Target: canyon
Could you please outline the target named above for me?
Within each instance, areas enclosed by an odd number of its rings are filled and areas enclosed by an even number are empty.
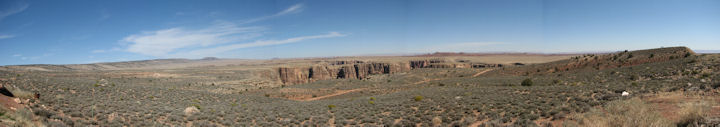
[[[457,62],[451,62],[441,59],[426,59],[422,60],[412,60],[405,62],[377,62],[355,61],[336,61],[328,62],[331,64],[320,64],[302,67],[280,67],[276,68],[279,79],[282,84],[297,84],[308,83],[320,80],[335,79],[366,79],[369,75],[380,74],[389,74],[406,72],[412,69],[421,68],[480,68],[501,67],[505,66],[502,64],[470,63],[465,61]]]

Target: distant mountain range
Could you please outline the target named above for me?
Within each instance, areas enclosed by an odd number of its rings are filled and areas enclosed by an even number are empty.
[[[720,53],[720,50],[694,50],[694,52],[699,53]]]

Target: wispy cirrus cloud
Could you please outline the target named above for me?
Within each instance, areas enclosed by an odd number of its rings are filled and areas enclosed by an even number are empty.
[[[15,35],[0,35],[0,39],[7,39],[15,37]]]
[[[21,54],[16,54],[12,56],[15,57],[16,57],[22,60],[37,60],[43,58],[50,57],[56,55],[53,53],[44,53],[44,54],[37,56],[24,56]]]
[[[91,53],[103,53],[110,52],[108,50],[98,49],[96,50],[92,50]]]
[[[29,6],[30,5],[25,3],[21,3],[16,6],[9,8],[5,10],[0,10],[0,21],[1,21],[5,18],[12,15],[25,11]],[[15,35],[1,34],[0,35],[0,39],[8,39],[16,37]]]
[[[209,56],[238,49],[256,47],[276,45],[294,43],[306,40],[315,39],[327,38],[340,37],[346,36],[347,35],[336,32],[328,32],[330,33],[319,35],[305,36],[290,38],[282,40],[258,40],[254,42],[237,44],[224,45],[211,48],[207,48],[195,50],[183,53],[173,54],[169,56],[176,57],[186,57],[197,58],[202,57]]]
[[[245,48],[285,44],[299,42],[304,40],[336,37],[347,36],[337,32],[330,32],[327,34],[295,37],[282,40],[257,40],[247,43],[238,43],[263,36],[267,28],[259,26],[239,26],[243,24],[260,21],[279,16],[302,12],[303,4],[296,4],[275,14],[240,22],[218,21],[207,27],[196,29],[192,29],[181,27],[172,28],[153,31],[146,31],[141,33],[128,36],[120,41],[129,45],[124,50],[128,52],[157,57],[192,58],[211,56],[216,56],[222,53],[238,49]],[[102,53],[107,52],[107,50],[96,50],[92,53]]]
[[[304,10],[304,5],[302,4],[296,4],[292,6],[291,6],[288,8],[283,10],[283,11],[276,13],[275,14],[261,17],[255,18],[248,20],[242,22],[242,24],[258,22],[259,21],[265,20],[280,16],[302,12],[303,8]]]
[[[0,10],[0,21],[1,21],[6,17],[25,11],[29,6],[29,4],[23,3],[22,3],[17,6],[12,7],[6,10]]]
[[[126,50],[133,53],[160,57],[165,56],[169,53],[181,48],[196,47],[196,46],[203,47],[220,44],[240,41],[256,37],[261,35],[260,31],[265,28],[259,27],[241,27],[229,22],[220,21],[206,28],[198,29],[188,29],[180,27],[153,31],[144,32],[140,34],[131,35],[122,39],[122,41],[131,43]]]
[[[110,18],[111,17],[110,13],[106,12],[108,11],[104,9],[100,11],[100,18],[99,16],[98,21],[104,21]]]

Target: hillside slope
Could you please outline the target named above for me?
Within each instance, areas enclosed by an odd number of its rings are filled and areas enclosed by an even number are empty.
[[[588,54],[571,58],[569,59],[546,63],[530,65],[521,67],[507,68],[493,72],[496,74],[523,75],[548,74],[552,73],[570,71],[595,70],[601,70],[621,67],[632,66],[648,63],[661,62],[667,61],[675,59],[685,58],[696,54],[693,51],[686,47],[669,47],[665,48],[661,48],[631,51],[625,51],[607,54]]]

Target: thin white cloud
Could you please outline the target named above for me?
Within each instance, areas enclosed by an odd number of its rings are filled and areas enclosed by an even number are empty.
[[[15,35],[0,35],[0,39],[7,39],[15,37]]]
[[[229,22],[219,22],[209,27],[201,29],[197,29],[173,28],[136,34],[125,37],[122,41],[131,43],[125,51],[159,57],[165,56],[169,53],[181,48],[198,47],[203,47],[232,42],[240,41],[256,37],[261,35],[260,31],[265,28],[259,27],[241,27]]]
[[[303,4],[296,4],[288,8],[283,11],[276,14],[275,15],[275,16],[279,16],[289,14],[297,13],[301,12],[303,8]]]
[[[100,18],[97,20],[102,21],[103,21],[108,19],[112,16],[105,10],[102,10],[100,13]]]
[[[188,52],[184,53],[180,53],[171,55],[173,57],[187,57],[196,58],[210,56],[216,56],[222,53],[239,49],[246,48],[266,46],[294,43],[306,40],[315,39],[327,38],[340,37],[346,36],[347,35],[336,32],[328,32],[330,33],[320,35],[304,36],[291,38],[283,40],[260,40],[250,43],[234,44],[219,46],[212,48],[207,48],[195,50]]]
[[[237,49],[244,48],[274,45],[292,43],[310,39],[325,38],[346,36],[337,32],[331,32],[327,34],[311,36],[306,36],[291,38],[284,40],[259,40],[249,43],[237,44],[237,43],[262,36],[265,31],[265,27],[255,26],[243,27],[238,25],[261,21],[272,18],[285,15],[298,13],[303,10],[303,4],[295,4],[275,14],[252,19],[237,23],[223,21],[219,21],[208,27],[196,29],[191,29],[180,27],[166,29],[154,31],[148,31],[128,36],[120,40],[121,44],[128,46],[122,50],[129,52],[158,57],[177,57],[186,58],[198,56],[200,57],[211,56],[216,56],[220,53],[226,52]],[[93,50],[92,53],[105,53],[109,50]],[[236,43],[236,44],[226,44],[228,43]]]
[[[21,60],[37,60],[43,58],[50,57],[56,55],[53,53],[44,53],[44,54],[37,56],[33,56],[27,57],[29,56],[24,56],[17,54],[16,54],[17,56],[14,55],[14,57],[20,57]]]
[[[116,47],[117,48],[113,48],[108,50],[102,49],[92,50],[91,53],[105,53],[109,52],[122,51],[123,49]]]
[[[269,19],[272,18],[289,14],[293,14],[298,13],[303,11],[304,5],[300,3],[301,4],[296,4],[282,11],[275,14],[261,17],[248,20],[242,22],[243,24],[256,22]]]
[[[4,19],[5,17],[22,12],[28,8],[29,6],[29,4],[19,4],[21,5],[17,6],[7,9],[9,10],[4,10],[0,11],[0,21]]]
[[[108,51],[105,50],[94,50],[90,52],[94,53],[104,53]]]
[[[15,57],[19,57],[23,55],[20,54],[15,54],[11,56]]]

